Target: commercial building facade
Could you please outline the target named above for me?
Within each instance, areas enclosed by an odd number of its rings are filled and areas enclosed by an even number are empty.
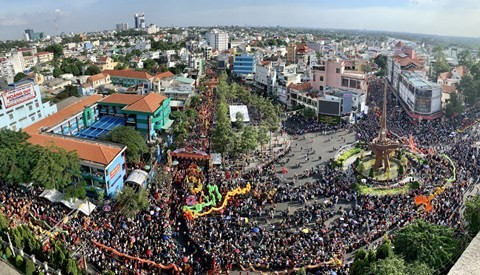
[[[233,73],[239,75],[245,75],[255,73],[256,64],[255,59],[255,57],[246,53],[241,53],[243,54],[237,55],[234,57],[233,68]]]
[[[394,59],[394,57],[389,57],[387,61],[387,74],[386,78],[395,96],[399,99],[401,104],[412,119],[434,119],[440,117],[442,114],[442,88],[439,84],[428,81],[422,74],[402,68],[401,64]]]
[[[3,91],[0,90],[0,129],[8,129],[16,131],[25,128],[33,123],[54,113],[57,112],[57,106],[48,102],[43,104],[39,86],[32,80],[23,80],[9,85],[7,89]]]

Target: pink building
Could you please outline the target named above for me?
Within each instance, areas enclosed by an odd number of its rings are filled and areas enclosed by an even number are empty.
[[[345,70],[345,62],[336,58],[335,60],[329,60],[322,62],[323,64],[313,66],[312,71],[312,89],[315,91],[323,91],[327,86],[332,88],[336,88],[351,89],[351,90],[364,93],[367,89],[366,74],[353,71]]]

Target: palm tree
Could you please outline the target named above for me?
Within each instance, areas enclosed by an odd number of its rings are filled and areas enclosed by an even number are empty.
[[[121,192],[116,196],[116,201],[119,205],[120,209],[120,213],[125,216],[131,218],[135,217],[135,216],[139,211],[147,209],[149,207],[148,194],[146,190],[141,188],[141,189],[137,191],[133,188],[126,185]]]

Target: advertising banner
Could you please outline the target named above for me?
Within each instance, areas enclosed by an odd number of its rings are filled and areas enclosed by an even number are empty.
[[[2,95],[3,101],[5,108],[9,108],[29,100],[35,98],[36,95],[33,84],[27,84],[29,85],[24,85],[16,88],[12,90],[4,92]]]

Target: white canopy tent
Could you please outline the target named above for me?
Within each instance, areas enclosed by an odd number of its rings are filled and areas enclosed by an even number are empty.
[[[40,197],[42,197],[50,201],[56,203],[60,202],[69,208],[72,209],[80,211],[86,215],[89,216],[97,206],[88,201],[85,201],[77,199],[65,199],[65,195],[62,193],[54,189],[50,190],[46,189],[41,193]]]
[[[243,116],[243,122],[248,123],[250,122],[250,119],[247,106],[245,105],[231,105],[229,106],[229,110],[231,121],[232,122],[236,122],[236,115],[237,113],[241,113]]]

